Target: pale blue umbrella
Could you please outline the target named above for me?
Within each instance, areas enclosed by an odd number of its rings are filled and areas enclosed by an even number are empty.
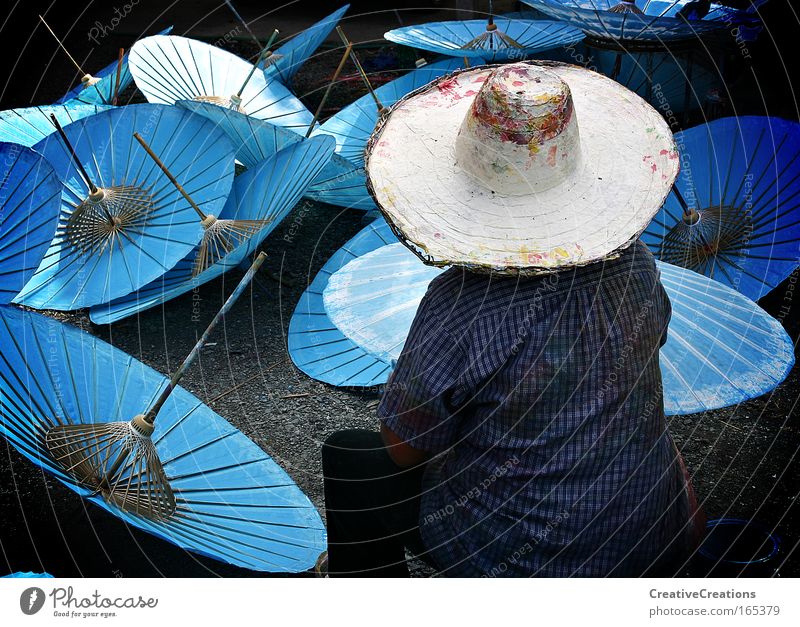
[[[19,145],[0,142],[0,304],[5,304],[15,297],[31,277],[39,265],[55,234],[59,216],[62,186],[51,165],[40,155],[30,148]]]
[[[0,141],[16,143],[25,146],[33,146],[56,131],[50,116],[54,115],[59,123],[64,126],[78,120],[96,114],[111,107],[103,105],[93,105],[78,103],[73,103],[66,105],[51,105],[37,106],[7,110],[0,112]]]
[[[61,218],[58,232],[38,269],[14,302],[38,308],[70,310],[105,302],[132,292],[162,275],[193,249],[203,237],[204,230],[195,209],[152,161],[132,135],[137,132],[144,136],[205,213],[216,215],[228,196],[234,173],[234,151],[227,137],[210,122],[176,107],[141,104],[111,109],[68,125],[63,132],[70,146],[57,132],[34,146],[52,165],[64,185],[61,200]]]
[[[130,68],[137,86],[151,103],[173,104],[179,100],[195,100],[208,102],[235,109],[249,115],[303,133],[313,121],[313,114],[277,79],[267,77],[250,63],[217,47],[196,40],[175,36],[151,36],[136,42],[130,51]]]
[[[235,268],[256,252],[265,239],[291,210],[302,196],[305,189],[324,167],[333,152],[334,141],[328,137],[320,137],[292,144],[260,162],[235,178],[232,193],[217,220],[264,221],[264,226],[217,259],[201,272],[196,272],[198,249],[194,250],[162,276],[137,291],[91,309],[89,318],[97,324],[108,324],[161,304],[214,279]]]
[[[360,246],[346,245],[347,255],[342,255],[334,266],[323,268],[298,305],[290,327],[290,351],[294,333],[305,342],[291,355],[300,369],[315,378],[338,385],[368,386],[383,383],[401,352],[419,304],[431,280],[443,271],[423,264],[416,255],[399,242],[379,246],[378,232],[390,237],[383,225],[372,225],[359,237]],[[695,272],[659,262],[662,281],[673,305],[667,340],[660,353],[666,413],[671,415],[693,413],[733,405],[767,393],[786,378],[794,362],[793,343],[778,322],[740,293]]]
[[[259,120],[233,110],[198,101],[180,100],[176,104],[209,119],[225,132],[234,144],[237,160],[249,168],[254,166],[284,147],[303,141],[302,136],[264,120]],[[331,159],[306,189],[304,194],[307,198],[341,207],[365,210],[377,209],[366,187],[366,175],[363,167],[356,166],[340,155],[334,154]]]
[[[170,390],[170,380],[124,352],[76,328],[37,313],[0,306],[0,432],[23,455],[85,499],[129,524],[185,549],[245,568],[273,572],[298,572],[310,569],[326,546],[325,530],[317,510],[282,468],[251,440],[182,387],[174,387],[161,407],[148,441],[161,464],[163,477],[170,489],[170,508],[153,517],[121,496],[114,498],[102,484],[98,490],[56,461],[55,436],[73,426],[80,432],[111,427],[108,423],[128,425],[132,418],[155,406],[162,390]]]

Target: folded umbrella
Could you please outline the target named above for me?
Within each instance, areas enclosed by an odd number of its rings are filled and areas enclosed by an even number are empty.
[[[258,220],[264,224],[260,229],[223,254],[200,273],[195,275],[194,270],[200,250],[196,248],[166,274],[135,292],[105,304],[93,307],[90,311],[90,319],[97,324],[108,324],[160,304],[188,292],[238,266],[249,256],[255,253],[265,239],[291,210],[302,196],[305,188],[325,166],[333,151],[333,140],[325,136],[290,145],[236,177],[230,197],[219,216],[220,220]]]
[[[260,119],[304,133],[313,120],[312,114],[285,86],[275,79],[269,79],[253,65],[234,55],[209,44],[179,36],[151,36],[136,42],[130,51],[130,69],[138,88],[142,91],[149,102],[168,104],[187,99],[209,102],[234,109]]]
[[[50,164],[40,155],[30,148],[16,144],[0,143],[0,304],[5,304],[15,297],[31,277],[41,261],[55,234],[59,216],[62,186]]]
[[[61,218],[58,232],[37,271],[14,302],[34,307],[66,310],[86,307],[128,294],[162,275],[190,252],[203,237],[203,230],[195,210],[132,137],[137,132],[144,135],[206,213],[213,214],[224,205],[233,180],[234,160],[233,148],[225,135],[205,119],[175,107],[142,104],[111,109],[73,123],[63,129],[63,137],[57,133],[46,138],[35,147],[52,165],[64,184],[61,201]]]
[[[171,381],[125,353],[88,334],[40,314],[0,306],[0,343],[4,347],[0,360],[0,431],[21,454],[53,475],[76,493],[130,524],[184,548],[235,565],[260,571],[295,572],[310,569],[325,546],[325,529],[315,508],[280,466],[248,438],[175,382],[208,337],[206,333]],[[217,317],[221,317],[241,290],[237,290]]]
[[[266,121],[257,119],[227,108],[220,107],[209,103],[187,100],[180,100],[176,104],[209,119],[225,132],[233,143],[238,161],[250,168],[289,145],[303,141],[302,136],[289,130]],[[333,154],[330,160],[306,189],[304,194],[307,198],[342,207],[365,210],[371,210],[376,208],[366,186],[366,176],[363,167],[356,166],[340,155]]]
[[[96,114],[109,108],[104,105],[93,105],[78,103],[71,103],[67,105],[48,105],[14,109],[0,112],[0,141],[16,143],[25,146],[33,146],[56,130],[49,116],[54,115],[59,123],[64,126],[83,118]]]
[[[323,269],[301,299],[290,325],[290,350],[296,365],[312,377],[337,385],[377,385],[385,382],[394,362],[399,356],[420,302],[431,280],[442,271],[425,265],[400,242],[380,246],[380,240],[391,237],[383,224],[369,226],[349,244],[331,260],[336,262]],[[673,307],[667,341],[660,351],[666,413],[670,415],[693,413],[733,405],[769,392],[787,376],[794,362],[793,344],[780,323],[742,295],[724,285],[689,270],[658,262],[662,280]]]
[[[681,171],[675,185],[675,193],[670,195],[641,238],[660,260],[697,271],[736,289],[753,300],[758,300],[786,279],[800,264],[797,241],[800,237],[800,170],[796,167],[800,153],[800,124],[777,118],[757,116],[742,116],[721,119],[677,133],[675,139],[681,159]]]

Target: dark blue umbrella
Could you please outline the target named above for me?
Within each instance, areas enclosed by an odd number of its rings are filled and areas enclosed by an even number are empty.
[[[234,565],[261,571],[299,572],[311,567],[325,547],[325,530],[317,511],[282,468],[258,446],[187,391],[175,385],[181,367],[171,381],[134,358],[91,335],[40,314],[0,306],[0,431],[19,452],[84,498],[132,525],[184,548]],[[102,462],[123,452],[120,440],[94,447],[87,445],[93,435],[121,434],[131,446],[120,465]],[[148,422],[149,410],[154,410],[149,429],[137,425]],[[197,346],[184,363],[184,368],[197,353]],[[145,461],[148,473],[136,471]]]
[[[61,219],[58,232],[38,269],[14,302],[34,307],[66,310],[86,307],[128,294],[161,276],[194,248],[205,234],[195,207],[189,203],[139,145],[132,135],[137,132],[145,136],[206,214],[216,214],[223,206],[232,185],[234,166],[233,148],[225,135],[207,120],[176,107],[141,104],[115,108],[74,122],[63,129],[64,136],[54,133],[35,146],[52,165],[64,185],[61,200]]]
[[[800,154],[800,124],[777,118],[752,116],[724,118],[677,133],[675,137],[681,161],[681,171],[675,185],[676,193],[671,194],[641,237],[659,259],[697,271],[732,287],[754,300],[758,300],[788,277],[800,263],[798,244],[800,237],[800,169],[797,165]]]
[[[335,385],[367,386],[383,384],[402,350],[419,303],[431,282],[442,270],[427,266],[400,242],[381,244],[380,240],[394,238],[383,223],[372,224],[334,256],[303,295],[290,324],[289,347],[294,363],[310,376]],[[794,362],[793,344],[779,323],[742,295],[717,282],[694,272],[659,262],[662,280],[673,307],[666,345],[661,349],[661,364],[664,387],[665,409],[668,414],[686,414],[733,405],[769,392],[787,376]]]
[[[161,277],[133,293],[107,303],[93,307],[90,311],[91,320],[98,324],[108,324],[160,304],[188,292],[238,266],[257,251],[265,239],[291,210],[302,196],[306,187],[322,170],[333,152],[334,141],[327,136],[294,143],[263,160],[235,178],[232,193],[217,220],[260,221],[264,226],[223,254],[200,273],[195,272],[199,249],[193,251]]]
[[[403,27],[386,32],[384,36],[387,40],[419,49],[455,57],[482,58],[488,61],[506,61],[510,59],[523,59],[534,54],[562,46],[574,44],[585,38],[581,31],[563,22],[543,20],[529,20],[491,17],[487,20],[475,20],[435,22]]]
[[[209,119],[225,132],[234,144],[237,160],[249,168],[254,166],[287,146],[303,141],[302,136],[285,128],[246,115],[233,110],[208,103],[188,100],[180,100],[176,104]],[[354,165],[340,155],[334,154],[319,174],[305,190],[305,197],[341,207],[368,210],[376,209],[375,205],[366,187],[366,175],[363,168]]]
[[[528,5],[557,20],[561,20],[583,31],[587,36],[600,40],[666,42],[692,38],[717,31],[729,29],[741,23],[750,24],[758,19],[754,11],[739,11],[720,5],[712,4],[707,14],[700,19],[685,18],[676,15],[689,0],[638,0],[634,2],[623,0],[522,0]]]
[[[55,234],[59,216],[62,186],[51,166],[43,157],[31,149],[20,145],[0,142],[0,304],[8,303],[15,297],[31,277],[39,265]]]
[[[374,130],[379,117],[378,109],[372,94],[366,94],[329,118],[320,126],[314,130],[313,135],[323,133],[331,135],[335,138],[337,145],[336,152],[355,165],[364,167],[364,152],[367,141]],[[425,65],[381,86],[374,90],[383,107],[389,107],[412,91],[444,75],[463,67],[464,59],[449,59]]]
[[[33,146],[56,130],[49,116],[54,115],[59,123],[64,126],[83,118],[96,114],[109,108],[103,105],[92,105],[77,103],[73,103],[66,105],[47,105],[7,110],[0,112],[0,141],[10,142],[26,146]]]

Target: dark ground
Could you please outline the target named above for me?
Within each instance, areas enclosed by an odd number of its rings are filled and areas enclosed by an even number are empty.
[[[309,379],[289,362],[285,335],[295,304],[307,284],[332,253],[363,226],[362,213],[302,202],[263,245],[270,256],[266,266],[286,284],[275,282],[262,271],[252,292],[240,301],[182,384],[264,448],[288,471],[319,508],[323,508],[319,449],[327,434],[344,427],[376,427],[377,391],[340,390]],[[800,394],[798,368],[773,393],[732,408],[670,419],[670,427],[681,449],[709,518],[725,516],[756,519],[781,536],[780,576],[800,575],[800,558],[796,551],[800,535],[797,401]],[[0,449],[0,523],[1,571],[46,570],[58,576],[250,576],[254,573],[193,555],[135,529],[85,503],[2,443]],[[84,313],[57,316],[107,340],[165,374],[182,359],[240,277],[239,271],[228,276],[200,287],[200,322],[193,322],[192,294],[111,326],[93,326]],[[84,37],[94,20],[112,16],[114,4],[95,3],[80,16],[69,3],[57,1],[50,20],[59,33],[71,29],[67,45],[90,69],[110,63],[120,45],[128,46],[135,37],[174,23],[176,34],[188,34],[213,41],[237,25],[215,0],[174,3],[163,18],[154,0],[142,0],[129,17],[95,46]],[[797,107],[790,79],[794,54],[786,54],[797,40],[797,19],[784,0],[771,0],[767,7],[777,7],[758,46],[751,48],[752,61],[730,56],[726,81],[733,95],[726,114],[763,112],[797,120]],[[24,47],[5,52],[16,65],[2,89],[2,109],[51,102],[70,87],[73,73],[50,39],[39,32]],[[395,13],[385,10],[364,15],[363,3],[355,3],[344,25],[353,40],[370,44],[359,52],[376,81],[392,78],[391,69],[411,67],[414,54],[377,41],[382,31],[399,25]],[[296,77],[295,90],[313,110],[338,59],[333,42]],[[255,29],[260,36],[277,24],[287,36],[337,6],[300,2],[256,22]],[[796,344],[800,326],[789,286],[796,276],[759,303],[782,322]],[[1,30],[31,29],[36,15],[48,6],[35,2],[16,7]],[[361,95],[363,89],[352,74],[332,93],[330,113]],[[400,9],[404,23],[454,18],[446,1],[428,12]],[[246,19],[255,19],[266,3],[243,0],[235,4]],[[227,47],[244,56],[256,50],[250,43],[235,41]],[[511,2],[496,2],[496,11],[515,8]],[[283,239],[289,228],[299,229],[291,243]],[[131,89],[125,99],[140,99]]]

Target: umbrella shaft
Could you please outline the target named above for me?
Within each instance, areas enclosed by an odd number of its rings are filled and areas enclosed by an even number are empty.
[[[145,418],[150,424],[154,423],[157,414],[184,374],[198,356],[200,351],[205,345],[217,324],[221,321],[246,288],[261,265],[266,258],[266,253],[261,251],[240,282],[215,316],[189,354],[173,375],[167,386],[162,392],[156,402],[145,414]]]
[[[54,114],[50,114],[51,121],[57,130],[72,159],[82,176],[91,193],[93,194],[97,192],[97,187],[92,182],[86,171],[77,156],[73,147],[69,141],[60,124]]]
[[[348,43],[341,60],[318,106],[313,119],[307,130],[305,137],[308,138],[312,132],[317,122],[334,84],[337,80],[352,50],[352,43]]]
[[[385,110],[372,87],[372,86],[354,50],[351,50],[350,57],[373,99],[378,109],[379,114]],[[351,44],[341,27],[337,25],[336,30],[342,41],[346,46]]]
[[[243,92],[256,70],[266,56],[268,56],[269,50],[279,32],[276,28],[267,43],[259,55],[258,58],[251,68],[250,71],[241,87],[236,94],[238,98],[241,98]]]

